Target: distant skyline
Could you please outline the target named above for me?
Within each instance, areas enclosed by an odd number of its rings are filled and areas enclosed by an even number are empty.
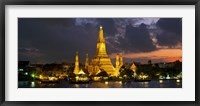
[[[19,61],[29,61],[32,63],[47,63],[74,62],[75,58],[76,50],[79,54],[79,61],[84,64],[85,60],[85,54],[88,53],[89,57],[89,61],[95,55],[96,49],[96,45],[98,36],[99,26],[103,26],[104,33],[104,37],[106,41],[107,52],[114,64],[115,60],[115,53],[122,53],[123,58],[124,62],[130,62],[134,61],[136,62],[147,63],[150,59],[152,63],[161,62],[172,62],[178,60],[182,61],[182,18],[18,18],[18,57]]]

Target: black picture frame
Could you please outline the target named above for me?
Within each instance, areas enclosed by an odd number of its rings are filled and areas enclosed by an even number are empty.
[[[199,83],[200,78],[199,67],[199,63],[198,65],[200,58],[199,56],[200,50],[199,46],[200,40],[200,0],[1,0],[0,5],[1,10],[0,15],[1,15],[0,20],[0,79],[0,104],[3,106],[26,106],[30,105],[45,106],[62,106],[74,106],[78,105],[83,106],[101,106],[103,105],[108,106],[112,105],[119,106],[123,105],[130,106],[136,105],[139,106],[144,106],[148,105],[157,106],[163,105],[162,106],[168,105],[175,106],[182,106],[199,105],[200,103],[199,88],[200,90]],[[51,102],[43,101],[5,101],[5,71],[5,18],[5,6],[7,5],[195,5],[195,59],[195,101],[150,101],[122,101],[124,102],[118,101],[117,102],[113,101],[63,101],[62,102],[56,101],[49,101]]]

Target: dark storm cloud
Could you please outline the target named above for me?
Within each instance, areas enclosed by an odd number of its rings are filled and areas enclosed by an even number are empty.
[[[146,52],[151,51],[156,49],[152,42],[152,39],[151,41],[150,36],[147,29],[146,30],[146,25],[142,23],[139,27],[133,27],[129,25],[128,27],[127,25],[126,32],[126,37],[131,45],[133,49],[131,50],[139,52],[143,51],[141,52]]]
[[[169,46],[167,47],[172,48],[176,46],[177,44],[178,46],[178,42],[179,44],[182,40],[181,41],[181,36],[177,34],[169,32],[164,32],[166,33],[162,33],[157,36],[157,38],[159,45],[164,46]]]
[[[33,19],[29,19],[36,22],[38,22],[45,23],[51,25],[62,25],[68,27],[69,26],[73,26],[75,22],[75,19],[69,18],[35,18]]]
[[[126,53],[129,52],[146,52],[151,51],[156,49],[156,48],[153,44],[145,24],[142,23],[139,27],[134,27],[131,25],[126,26],[126,31],[125,36],[124,38],[120,37],[118,37],[118,42],[121,42],[119,43],[112,43],[118,48],[120,49],[118,50],[124,50],[122,51]]]
[[[112,35],[113,37],[116,32],[115,23],[113,19],[111,18],[99,18],[97,19],[99,23],[99,25],[102,25],[104,29],[104,32],[108,35]]]
[[[157,34],[157,38],[159,45],[164,46],[175,46],[179,43],[182,43],[182,19],[180,18],[161,18],[156,24],[159,29],[160,27],[161,32],[160,30],[160,33]]]
[[[145,52],[155,50],[156,48],[152,43],[152,38],[151,40],[148,30],[149,32],[149,29],[155,28],[155,25],[152,26],[152,23],[156,24],[154,23],[160,18],[147,18],[149,19],[143,18],[113,18],[114,22],[114,27],[113,27],[115,30],[114,38],[113,36],[109,37],[109,36],[106,37],[108,42],[107,46],[108,50],[109,53],[116,52],[124,53],[135,52]],[[106,33],[105,29],[104,27],[104,32]],[[143,44],[144,42],[144,46]],[[144,24],[145,23],[147,24]]]
[[[162,18],[160,19],[159,19],[157,23],[158,27],[159,27],[163,30],[175,33],[180,34],[182,33],[182,19],[180,18]]]
[[[76,24],[77,26],[90,27],[94,27],[99,28],[99,26],[103,26],[104,32],[105,35],[110,36],[114,36],[114,35],[116,32],[115,23],[113,19],[111,18],[80,18],[76,19]]]
[[[97,36],[98,32],[96,28],[90,27],[86,27],[76,26],[66,27],[62,25],[62,23],[54,25],[50,25],[45,23],[47,22],[36,21],[33,19],[19,19],[19,47],[22,48],[36,48],[41,51],[44,55],[40,58],[47,61],[47,62],[62,61],[74,61],[74,59],[76,51],[77,51],[82,55],[81,58],[84,58],[86,53],[89,52],[89,53],[93,53],[95,52],[95,48]],[[19,55],[19,59],[24,59],[23,55]],[[29,55],[29,52],[24,52],[25,54]],[[80,59],[83,60],[85,59]]]

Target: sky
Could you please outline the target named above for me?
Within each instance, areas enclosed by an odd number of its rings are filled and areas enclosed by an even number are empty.
[[[32,63],[58,63],[67,62],[71,63],[75,61],[75,55],[77,51],[79,54],[79,59],[81,63],[85,62],[86,52],[89,56],[89,61],[94,57],[96,50],[96,46],[98,35],[99,27],[102,26],[104,31],[104,37],[106,42],[106,46],[107,52],[113,63],[115,62],[115,58],[117,53],[122,54],[123,60],[129,63],[133,62],[147,63],[150,59],[152,63],[165,62],[173,62],[177,60],[182,61],[182,18],[18,18],[18,61],[29,61]]]

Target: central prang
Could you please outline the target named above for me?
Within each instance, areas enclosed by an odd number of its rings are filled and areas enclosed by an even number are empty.
[[[107,56],[106,47],[106,43],[104,37],[103,29],[102,26],[100,26],[98,40],[97,39],[96,53],[94,57],[92,59],[89,65],[88,60],[88,53],[86,56],[86,60],[85,67],[88,71],[90,74],[91,75],[96,75],[101,72],[104,71],[105,71],[111,76],[118,76],[119,74],[119,70],[120,68],[123,64],[123,60],[121,54],[119,59],[118,53],[116,57],[117,57],[116,62],[116,67],[114,67],[108,55]],[[77,72],[78,66],[75,66],[76,71],[75,69],[74,71],[76,72],[75,75]],[[77,65],[77,60],[76,63]]]

